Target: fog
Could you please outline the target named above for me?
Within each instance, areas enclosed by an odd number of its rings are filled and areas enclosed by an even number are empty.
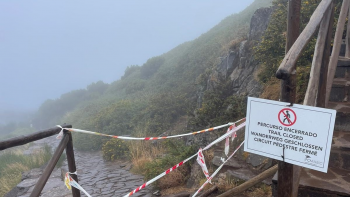
[[[0,66],[1,70],[0,83],[0,111],[32,111],[39,107],[44,100],[57,98],[63,93],[76,89],[84,88],[91,83],[100,80],[109,83],[119,79],[123,74],[126,67],[130,65],[142,65],[148,58],[159,55],[186,41],[192,40],[209,30],[227,16],[239,12],[253,2],[253,0],[240,1],[236,0],[169,0],[165,1],[157,0],[129,0],[91,1],[87,0],[65,1],[23,1],[1,0],[0,5]]]

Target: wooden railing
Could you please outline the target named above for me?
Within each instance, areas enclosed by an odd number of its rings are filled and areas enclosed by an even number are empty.
[[[326,12],[329,8],[332,2],[332,0],[323,0],[318,6],[312,15],[309,22],[297,39],[292,46],[288,51],[278,69],[276,75],[277,78],[282,79],[287,79],[291,76],[289,75],[295,74],[296,65],[297,61],[301,54],[301,53],[305,47],[309,42],[317,28],[320,24],[322,19]],[[290,31],[299,31],[299,29],[295,30],[296,29],[290,29]],[[299,0],[299,4],[300,6],[300,2]],[[290,22],[294,22],[296,21],[292,21]]]
[[[52,157],[49,161],[41,176],[38,180],[30,196],[31,197],[38,197],[43,189],[52,172],[65,148],[67,159],[69,172],[75,172],[76,168],[73,148],[72,137],[71,133],[64,129],[64,135],[58,146],[55,151]],[[61,129],[57,127],[46,130],[40,131],[29,135],[17,137],[2,141],[0,141],[0,151],[9,148],[22,145],[38,140],[55,135],[59,133]],[[73,197],[80,197],[80,191],[72,186],[72,193]],[[77,183],[78,181],[77,174],[71,174],[71,176]],[[64,125],[64,128],[72,128],[72,125]]]
[[[277,78],[282,79],[281,84],[281,101],[295,103],[296,89],[296,64],[303,50],[310,40],[319,26],[318,36],[315,48],[308,86],[303,104],[312,106],[327,107],[339,55],[345,22],[349,9],[350,0],[344,0],[342,6],[339,17],[334,40],[332,53],[330,56],[334,11],[333,0],[322,0],[312,15],[309,22],[300,35],[295,38],[295,31],[299,31],[299,20],[301,0],[289,0],[288,24],[286,50],[286,54],[276,73]],[[278,179],[278,196],[297,196],[301,171],[301,167],[288,164],[284,162],[279,162]],[[350,26],[348,22],[346,42],[346,57],[350,58]]]
[[[280,100],[291,104],[295,103],[296,93],[296,65],[298,60],[301,55],[303,50],[313,36],[319,26],[317,42],[315,48],[308,86],[304,101],[304,105],[327,107],[335,72],[337,65],[345,22],[349,9],[350,0],[344,0],[342,6],[339,17],[333,44],[332,54],[330,54],[334,13],[334,9],[333,0],[322,0],[312,15],[309,22],[299,36],[298,36],[300,19],[301,0],[289,0],[288,17],[287,41],[286,46],[286,54],[276,73],[277,78],[282,79],[281,84],[281,93]],[[279,162],[278,177],[278,197],[297,197],[298,191],[301,169],[301,167],[286,163],[281,161]],[[348,22],[346,44],[346,57],[350,58],[350,24]]]

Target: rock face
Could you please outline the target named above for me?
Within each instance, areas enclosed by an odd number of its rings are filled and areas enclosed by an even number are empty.
[[[251,96],[259,96],[262,90],[261,84],[256,80],[254,75],[259,67],[259,63],[254,59],[254,55],[252,49],[260,40],[266,29],[271,15],[273,11],[273,8],[261,8],[256,11],[252,17],[250,24],[250,28],[248,36],[248,39],[240,42],[238,47],[234,49],[231,49],[227,56],[220,58],[221,62],[216,66],[214,70],[209,76],[207,83],[207,90],[215,89],[219,84],[225,81],[230,80],[232,81],[232,91],[236,94],[243,94]]]
[[[273,11],[273,8],[259,8],[254,14],[250,23],[250,29],[247,40],[244,40],[233,46],[226,56],[220,58],[220,61],[209,75],[207,81],[206,88],[202,86],[198,89],[199,93],[197,107],[200,107],[203,100],[203,92],[207,90],[213,90],[220,85],[227,82],[231,82],[231,90],[232,94],[258,97],[262,91],[262,84],[259,83],[256,77],[259,68],[259,64],[254,58],[253,48],[260,40],[268,25],[270,17]],[[236,176],[236,178],[243,180],[256,174],[272,166],[272,160],[258,155],[244,153],[242,147],[236,157],[226,164],[222,171],[226,170],[226,177]],[[201,146],[209,143],[218,137],[220,137],[216,134],[212,133],[210,134],[205,134],[200,137],[196,136],[196,139],[190,138],[191,143],[195,143]],[[191,173],[191,177],[188,182],[187,186],[198,185],[198,179],[204,177],[198,165],[193,165]],[[213,160],[207,162],[210,162],[217,167],[222,163],[220,158],[224,157],[222,148],[225,144],[221,143],[215,149]],[[239,138],[232,143],[231,146],[236,147],[244,140],[244,129],[239,132]],[[271,181],[266,180],[265,183],[271,183]],[[232,171],[236,172],[238,173],[232,173]]]
[[[272,15],[273,9],[271,8],[259,8],[254,14],[251,20],[250,27],[249,36],[249,40],[252,41],[260,41],[260,40],[266,29],[268,25],[270,19],[271,13]]]

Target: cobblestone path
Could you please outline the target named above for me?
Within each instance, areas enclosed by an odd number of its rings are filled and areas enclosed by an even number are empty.
[[[142,176],[133,174],[129,171],[130,167],[130,163],[114,162],[107,162],[103,161],[102,154],[99,152],[85,152],[75,151],[75,155],[79,184],[93,197],[104,196],[102,197],[119,196],[123,196],[144,183]],[[42,197],[59,197],[63,196],[65,197],[72,196],[71,191],[66,188],[62,179],[63,175],[67,172],[67,164],[65,160],[62,167],[54,170],[45,187],[42,192]],[[4,197],[29,197],[33,189],[35,184],[42,173],[43,169],[34,169],[29,172],[23,173],[22,182]],[[46,144],[55,147],[57,146],[59,140],[52,138],[48,138],[48,139],[37,141],[31,149],[39,148]],[[133,197],[152,197],[151,187],[150,186],[133,195]],[[28,150],[29,154],[32,151]],[[82,191],[82,196],[85,196]]]

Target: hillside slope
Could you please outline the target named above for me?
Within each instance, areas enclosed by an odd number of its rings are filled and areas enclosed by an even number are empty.
[[[62,95],[59,99],[46,101],[40,108],[33,123],[36,128],[46,128],[61,122],[67,122],[76,127],[98,131],[117,135],[133,133],[138,126],[142,126],[144,132],[156,135],[169,128],[176,119],[184,115],[192,115],[197,103],[198,88],[204,76],[209,73],[220,61],[219,57],[227,54],[232,46],[238,41],[246,39],[249,29],[250,19],[257,8],[271,5],[271,0],[256,0],[251,5],[241,12],[227,17],[212,29],[195,40],[181,44],[172,50],[159,56],[151,58],[142,66],[133,65],[127,68],[123,77],[111,84],[105,84],[101,82],[93,83],[85,89],[73,91]],[[99,149],[102,143],[97,142],[95,146],[88,147],[94,149]]]
[[[253,48],[259,41],[268,24],[272,9],[263,7],[271,6],[271,0],[255,0],[251,5],[241,12],[227,17],[209,31],[194,40],[180,45],[168,52],[156,57],[152,57],[142,66],[132,65],[127,68],[122,78],[110,84],[106,84],[100,81],[89,85],[86,89],[76,90],[62,95],[59,99],[46,101],[39,109],[33,124],[37,128],[45,128],[64,123],[72,124],[76,128],[85,129],[113,135],[154,136],[183,133],[230,122],[245,116],[246,95],[258,96],[262,90],[262,86],[256,78],[256,72],[259,68],[259,62],[254,59]],[[81,150],[103,150],[105,160],[115,160],[125,156],[131,158],[136,172],[141,173],[148,179],[153,177],[173,165],[175,161],[179,161],[194,153],[197,148],[207,144],[224,131],[195,136],[196,138],[189,137],[184,140],[163,141],[157,144],[143,143],[130,143],[92,135],[74,134],[74,146]],[[182,181],[187,180],[188,186],[198,185],[200,169],[192,169],[188,165],[173,176],[180,176]],[[167,180],[177,180],[171,177]],[[170,183],[166,181],[159,181],[163,183]],[[183,184],[178,180],[176,184]]]

